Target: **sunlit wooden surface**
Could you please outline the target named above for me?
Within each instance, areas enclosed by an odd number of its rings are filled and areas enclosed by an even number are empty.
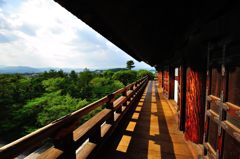
[[[147,86],[143,95],[134,111],[128,118],[126,123],[123,124],[121,129],[117,132],[104,149],[105,151],[100,154],[100,157],[106,159],[160,159],[189,159],[193,158],[191,153],[187,145],[184,140],[182,132],[178,131],[176,121],[174,116],[170,108],[165,99],[160,98],[161,94],[159,91],[155,81],[150,81]]]

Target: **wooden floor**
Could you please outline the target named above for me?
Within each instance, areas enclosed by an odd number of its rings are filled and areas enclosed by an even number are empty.
[[[139,102],[137,106],[133,111],[126,121],[119,130],[109,142],[105,148],[104,147],[105,151],[101,153],[99,158],[108,159],[189,159],[193,158],[191,153],[187,145],[184,140],[183,135],[177,128],[176,120],[170,108],[165,99],[160,99],[161,93],[159,91],[155,81],[150,81],[147,86],[144,93]]]

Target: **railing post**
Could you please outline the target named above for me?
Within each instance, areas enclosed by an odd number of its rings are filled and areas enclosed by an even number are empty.
[[[100,142],[101,138],[101,126],[100,126],[96,127],[96,128],[89,138],[89,141],[93,143],[97,143],[96,144]]]
[[[138,82],[135,82],[134,85],[135,88],[139,87],[138,86]]]
[[[132,84],[130,88],[130,90],[133,90],[134,84]]]
[[[139,80],[137,80],[135,84],[136,88],[138,86],[139,82]]]
[[[134,93],[132,97],[135,98],[137,91],[136,90],[137,88],[136,83],[137,82],[133,83],[132,91],[134,91]]]
[[[122,105],[123,105],[122,103],[116,111],[116,113],[121,113],[122,111]]]
[[[118,113],[122,113],[122,106],[126,106],[126,102],[122,103],[124,104],[120,104],[122,105],[120,106],[119,107],[116,111]],[[127,97],[127,89],[125,87],[123,93],[122,91],[122,96],[125,97]]]
[[[122,97],[123,96],[127,98],[127,93],[128,89],[124,89],[126,90],[122,93]],[[126,102],[123,103],[123,106],[127,107],[127,102],[129,100],[126,100]]]
[[[137,88],[138,86],[136,93],[135,97],[136,96],[138,99],[139,95],[141,95],[141,93],[140,93],[143,85],[142,82],[143,82],[142,78],[140,82],[139,80],[138,83]]]
[[[76,159],[76,153],[74,145],[73,134],[74,133],[70,133],[65,136],[57,139],[56,140],[55,138],[53,142],[55,147],[63,151],[63,158],[69,158]]]
[[[129,99],[129,101],[132,101],[134,97],[134,95],[132,95]],[[133,86],[135,85],[132,84],[129,90],[132,91],[133,91]]]
[[[111,124],[111,126],[114,122],[114,113],[113,106],[114,98],[114,94],[109,94],[111,95],[108,95],[109,102],[108,100],[106,108],[108,109],[111,109],[111,114],[109,118],[109,119],[106,120],[107,125],[108,124]]]

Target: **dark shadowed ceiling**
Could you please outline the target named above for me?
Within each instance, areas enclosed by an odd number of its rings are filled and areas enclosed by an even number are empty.
[[[207,52],[203,49],[194,49],[206,44],[209,39],[215,39],[219,37],[225,36],[226,32],[225,24],[231,11],[238,12],[237,9],[236,4],[229,0],[221,1],[216,1],[202,0],[197,1],[188,0],[175,2],[171,0],[162,2],[161,1],[125,0],[118,1],[114,0],[109,1],[91,0],[54,0],[105,37],[137,60],[144,61],[152,66],[158,67],[167,64],[180,61],[184,58],[192,57],[196,56],[196,53]],[[192,53],[187,52],[195,52],[195,55]]]

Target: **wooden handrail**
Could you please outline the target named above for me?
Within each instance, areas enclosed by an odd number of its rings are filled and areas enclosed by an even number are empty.
[[[112,103],[112,107],[108,107],[103,110],[99,113],[103,115],[97,115],[91,118],[87,123],[82,125],[86,127],[86,124],[92,123],[89,125],[87,125],[88,129],[84,134],[80,135],[89,137],[91,141],[96,141],[91,139],[91,133],[96,133],[95,137],[100,134],[98,141],[101,137],[101,133],[99,131],[101,131],[101,126],[103,122],[110,120],[109,114],[110,113],[114,115],[114,112],[119,113],[123,116],[127,110],[122,112],[118,109],[122,109],[122,105],[128,100],[133,100],[129,102],[131,105],[135,99],[141,92],[145,87],[149,78],[147,76],[143,78],[121,89],[120,89],[113,93],[100,99],[99,100],[84,107],[80,109],[61,118],[56,120],[45,126],[19,139],[0,148],[0,158],[13,158],[21,154],[30,148],[38,147],[44,144],[44,142],[50,139],[56,141],[63,140],[59,147],[59,144],[55,145],[55,147],[64,153],[57,153],[60,155],[68,154],[71,153],[75,153],[76,149],[76,144],[78,141],[73,140],[73,132],[78,129],[81,129],[81,124],[79,127],[79,120],[85,115],[99,107],[106,104]],[[111,125],[115,124],[113,127],[116,127],[117,123],[115,122],[113,117]],[[71,143],[67,147],[64,143]],[[46,156],[47,150],[42,153]],[[120,95],[123,95],[117,98],[120,100],[114,98]],[[74,150],[70,150],[71,144]],[[110,108],[110,112],[105,110]],[[109,113],[101,113],[104,111]],[[80,138],[77,140],[81,140],[81,136]],[[67,139],[69,141],[63,141]],[[74,157],[77,154],[73,154]],[[130,98],[134,96],[133,99]],[[116,112],[116,108],[118,111]]]
[[[212,102],[216,102],[222,100],[218,97],[213,95],[208,95],[207,98],[208,101]]]
[[[227,103],[224,103],[224,107],[227,112],[232,116],[238,119],[240,119],[240,107],[237,105],[233,104],[229,102],[225,102]]]
[[[210,143],[204,143],[204,147],[209,151],[209,155],[212,159],[216,159],[217,157],[216,156],[216,152],[213,147],[212,147]]]
[[[221,126],[224,130],[228,132],[228,134],[229,134],[239,142],[240,142],[240,129],[236,126],[230,122],[226,120],[221,122]]]

